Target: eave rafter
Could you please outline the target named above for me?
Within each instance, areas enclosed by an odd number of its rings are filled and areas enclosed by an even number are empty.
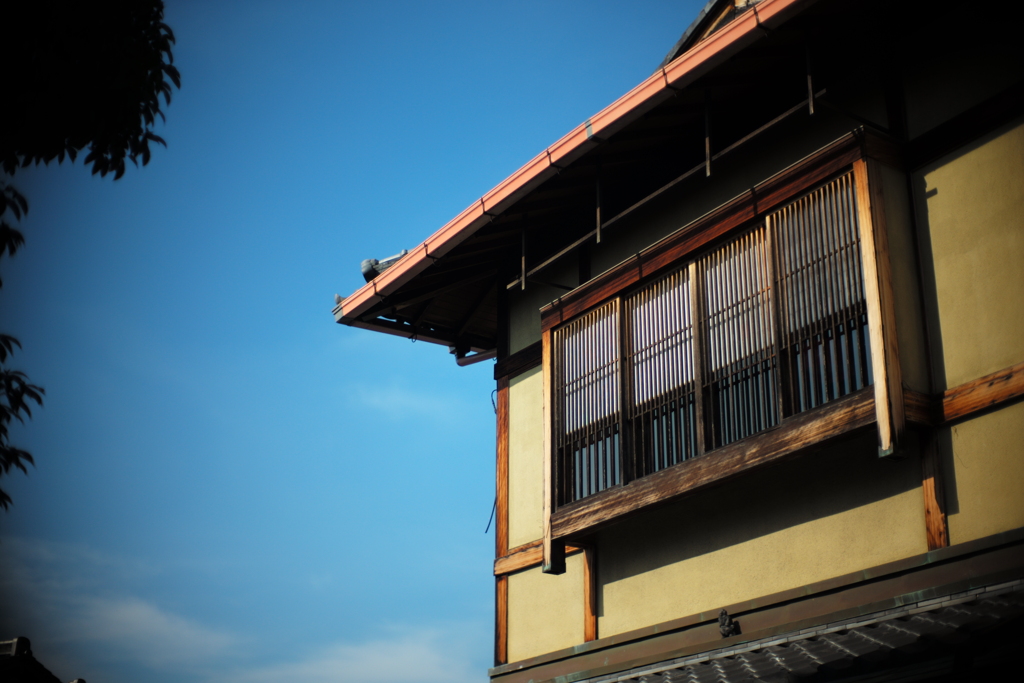
[[[689,184],[705,174],[695,168],[703,161],[708,115],[711,120],[710,156],[713,161],[795,107],[806,84],[808,46],[823,22],[830,30],[839,24],[841,41],[853,41],[865,17],[836,17],[818,12],[813,0],[764,0],[755,23],[751,13],[743,13],[709,37],[689,47],[686,53],[547,149],[442,229],[444,243],[432,237],[403,264],[383,277],[383,297],[374,302],[364,289],[352,297],[339,318],[368,322],[382,315],[396,315],[411,321],[443,327],[451,333],[494,326],[505,280],[514,278],[525,254],[528,270],[583,246],[605,227],[684,180]],[[496,297],[480,294],[481,281],[489,277],[500,280]],[[595,212],[600,182],[600,226],[595,229]],[[815,90],[828,81],[816,75]],[[814,64],[825,75],[829,65]]]

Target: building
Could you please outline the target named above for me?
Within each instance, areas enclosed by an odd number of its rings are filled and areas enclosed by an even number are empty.
[[[1024,66],[1024,47],[1008,15],[961,4],[830,0],[711,0],[651,77],[545,150],[408,254],[367,274],[369,282],[334,308],[338,323],[448,345],[461,365],[497,356],[497,509],[495,683],[536,681],[951,680],[994,675],[1015,657],[1024,611]]]

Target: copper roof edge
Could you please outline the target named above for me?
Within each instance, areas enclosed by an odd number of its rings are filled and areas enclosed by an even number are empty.
[[[553,143],[438,230],[382,274],[347,297],[335,310],[336,322],[351,325],[374,304],[374,299],[392,293],[489,222],[493,213],[499,213],[560,169],[562,165],[573,162],[597,143],[602,135],[610,135],[630,123],[678,89],[686,86],[717,64],[761,37],[765,27],[778,26],[816,0],[763,0],[756,8],[702,41],[650,76],[612,103]],[[379,329],[371,324],[361,323],[360,327]]]

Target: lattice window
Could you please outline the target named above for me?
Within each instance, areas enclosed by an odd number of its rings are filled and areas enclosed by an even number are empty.
[[[643,456],[637,464],[640,473],[654,472],[696,455],[696,419],[693,324],[690,284],[687,271],[679,271],[642,290],[626,300],[626,323],[629,327],[626,337],[629,342],[627,365],[629,395],[628,410],[630,421],[633,451]]]
[[[586,314],[555,333],[554,344],[556,351],[554,362],[557,431],[555,441],[563,467],[563,497],[576,500],[621,483],[620,433],[621,412],[620,407],[621,359],[619,339],[619,301],[615,300]]]
[[[768,215],[763,223],[682,268],[577,318],[553,332],[554,416],[558,505],[575,501],[637,477],[644,476],[773,427],[787,417],[857,391],[872,381],[853,175],[848,173]]]
[[[767,222],[775,244],[776,284],[780,306],[783,371],[783,402],[786,415],[794,414],[856,391],[872,383],[864,288],[852,173],[847,174],[769,216]]]
[[[698,270],[704,277],[704,314],[702,318],[707,336],[707,351],[704,355],[705,383],[711,435],[709,447],[722,446],[775,425],[779,420],[775,387],[776,363],[768,256],[764,229],[759,228],[701,260]]]

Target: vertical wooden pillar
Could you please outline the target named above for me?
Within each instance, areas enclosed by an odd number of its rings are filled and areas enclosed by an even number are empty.
[[[497,380],[496,457],[496,497],[495,501],[496,559],[508,554],[509,544],[508,491],[509,467],[509,380],[506,376]]]
[[[508,619],[507,611],[508,601],[508,579],[507,575],[496,576],[496,598],[495,621],[495,648],[494,657],[496,666],[507,663],[508,659],[507,649],[508,637],[507,629]]]
[[[926,538],[929,550],[947,547],[949,542],[946,512],[938,458],[935,430],[929,429],[922,434],[921,453],[922,475],[922,487],[925,509]]]
[[[895,454],[900,443],[905,426],[904,404],[894,308],[887,233],[883,207],[882,184],[878,162],[871,159],[862,159],[854,162],[854,172],[870,342],[878,435],[879,455],[883,457]]]
[[[509,461],[509,378],[503,377],[497,380],[496,455],[496,498],[495,503],[496,559],[508,555],[509,543],[508,491]],[[508,577],[503,575],[496,577],[495,610],[495,665],[507,663],[507,629]]]
[[[584,641],[589,642],[598,639],[597,606],[597,580],[596,549],[592,547],[584,547],[583,570],[584,592]]]
[[[565,543],[553,539],[551,518],[556,504],[557,483],[553,453],[554,443],[552,432],[553,425],[552,404],[553,367],[551,329],[542,332],[543,421],[543,471],[544,475],[543,502],[543,559],[542,572],[550,574],[563,574],[565,570]]]

